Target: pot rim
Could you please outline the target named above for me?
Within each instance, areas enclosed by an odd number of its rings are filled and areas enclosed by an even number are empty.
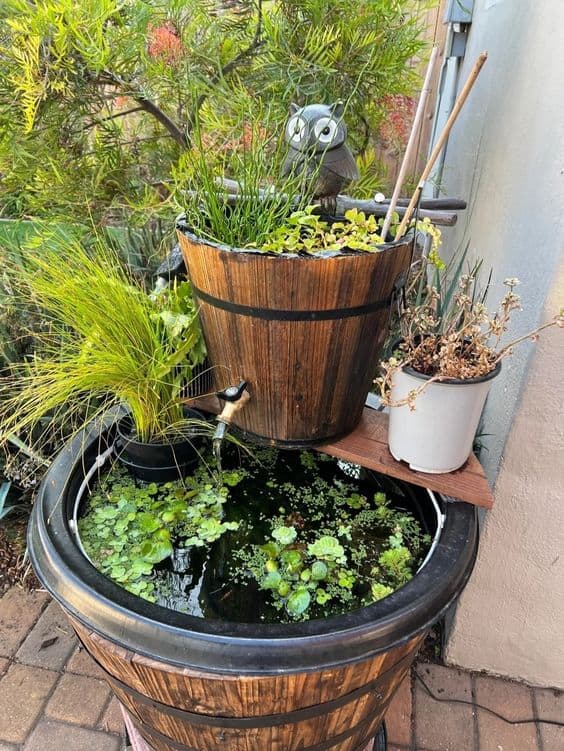
[[[133,429],[133,422],[129,410],[118,420],[116,420],[116,431],[121,439],[128,444],[141,447],[177,447],[187,443],[191,445],[191,439],[195,437],[187,432],[184,434],[180,432],[176,433],[171,433],[172,440],[152,441],[147,442],[138,440],[136,432],[128,432],[123,428],[129,423]],[[185,412],[189,418],[205,420],[204,415],[198,410],[191,408],[185,408]]]
[[[208,620],[180,613],[143,600],[120,587],[94,568],[79,550],[69,524],[70,493],[84,475],[88,453],[92,464],[102,448],[108,445],[108,437],[120,411],[112,410],[75,436],[55,459],[40,488],[28,530],[28,548],[33,565],[41,581],[54,598],[75,618],[85,626],[127,649],[132,649],[148,658],[213,672],[258,675],[302,672],[359,661],[404,643],[428,629],[458,596],[470,575],[476,557],[478,536],[476,509],[472,505],[460,502],[447,504],[443,529],[434,553],[424,568],[405,585],[386,598],[373,604],[338,616],[289,624],[250,624]]]
[[[438,378],[432,383],[439,385],[449,385],[460,386],[476,384],[486,382],[498,376],[501,370],[502,364],[500,360],[493,370],[482,376],[478,376],[466,379],[448,378]],[[435,377],[429,375],[423,374],[408,365],[400,367],[407,374],[417,379],[426,381]]]
[[[416,232],[411,228],[401,239],[377,245],[378,251],[372,252],[350,250],[344,251],[323,251],[315,253],[275,253],[257,248],[241,248],[228,245],[202,237],[193,233],[186,224],[184,215],[180,215],[176,221],[176,229],[189,239],[195,244],[209,246],[221,251],[240,254],[259,255],[264,257],[291,260],[312,260],[332,258],[341,258],[378,255],[384,252],[409,243],[415,242]]]

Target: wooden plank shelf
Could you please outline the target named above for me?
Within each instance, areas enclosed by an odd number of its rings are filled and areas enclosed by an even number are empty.
[[[388,422],[388,414],[365,408],[361,421],[354,431],[336,442],[315,447],[319,451],[343,460],[352,462],[381,473],[440,493],[448,499],[462,501],[488,509],[493,507],[493,495],[483,469],[476,457],[472,454],[461,469],[445,474],[436,474],[424,473],[412,470],[405,463],[396,461],[389,452],[387,440]]]
[[[365,407],[361,421],[355,430],[341,439],[333,443],[317,446],[316,450],[346,461],[352,462],[381,473],[440,493],[448,500],[465,502],[487,509],[492,508],[494,501],[492,492],[482,467],[473,453],[461,469],[445,474],[436,474],[424,473],[412,470],[405,463],[396,461],[389,452],[387,439],[388,425],[388,414]],[[215,395],[192,400],[190,405],[216,414],[222,409]]]

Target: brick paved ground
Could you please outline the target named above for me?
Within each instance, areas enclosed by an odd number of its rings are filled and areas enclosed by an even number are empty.
[[[44,592],[26,592],[13,587],[0,601],[0,751],[123,751],[125,745],[123,724],[118,705],[88,655],[79,649],[70,628],[58,607]],[[420,662],[399,690],[386,717],[390,751],[564,751],[564,727],[538,721],[542,719],[564,724],[564,693],[547,689],[532,689],[525,685]],[[507,723],[528,719],[536,720],[529,723],[515,724]],[[481,707],[486,707],[505,718],[501,718]]]

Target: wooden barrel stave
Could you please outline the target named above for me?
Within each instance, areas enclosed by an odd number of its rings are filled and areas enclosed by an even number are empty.
[[[157,701],[189,711],[235,717],[278,714],[326,702],[363,687],[377,676],[385,673],[403,658],[413,653],[422,637],[418,636],[404,644],[354,664],[354,670],[348,665],[314,672],[286,673],[279,675],[239,675],[199,671],[155,661],[116,645],[84,627],[75,619],[71,619],[76,632],[88,651],[107,673],[116,677],[135,690]]]
[[[393,694],[406,675],[422,639],[419,635],[403,645],[360,662],[325,671],[276,675],[235,675],[208,673],[158,662],[117,646],[73,620],[73,625],[85,647],[108,675],[109,684],[133,718],[140,733],[156,751],[325,751],[357,751],[376,733]]]
[[[317,715],[307,720],[279,724],[262,728],[240,728],[224,727],[221,719],[214,719],[211,727],[198,721],[194,723],[184,722],[181,717],[171,715],[137,702],[128,693],[120,690],[111,682],[118,698],[140,722],[142,729],[152,728],[190,748],[220,748],[219,737],[226,748],[242,751],[265,748],[274,751],[300,748],[302,739],[325,739],[344,738],[343,742],[354,744],[365,738],[365,725],[374,718],[378,725],[382,718],[392,693],[404,677],[409,666],[403,666],[386,677],[386,686],[382,691],[374,690],[359,698],[354,704],[344,705],[342,709],[324,713],[324,705],[317,706]],[[348,738],[349,732],[354,733]]]
[[[380,252],[338,256],[333,258],[275,257],[264,254],[232,251],[200,242],[181,232],[179,240],[196,295],[209,354],[218,387],[224,387],[245,379],[248,383],[252,399],[235,417],[234,423],[251,436],[282,444],[316,443],[351,431],[360,419],[365,398],[376,372],[379,353],[388,329],[390,303],[397,281],[408,267],[413,243],[408,241]]]

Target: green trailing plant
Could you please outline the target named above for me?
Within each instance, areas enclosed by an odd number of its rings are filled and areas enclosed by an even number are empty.
[[[169,482],[161,485],[136,483],[124,470],[115,467],[89,497],[87,513],[79,520],[79,532],[85,551],[100,571],[128,590],[150,601],[154,601],[155,582],[151,580],[156,565],[173,556],[174,546],[199,547],[211,545],[227,531],[237,529],[238,522],[223,521],[223,509],[228,493],[227,487],[212,483],[206,469],[202,468],[184,481]],[[226,477],[231,483],[236,479],[232,473]]]
[[[261,245],[261,250],[277,253],[289,252],[293,253],[340,252],[346,250],[361,250],[371,252],[377,251],[378,246],[383,244],[383,239],[379,233],[378,221],[372,216],[366,217],[364,213],[352,208],[345,213],[345,221],[328,222],[315,213],[315,207],[309,206],[304,210],[293,212],[283,225],[277,229]]]
[[[388,108],[389,95],[413,92],[418,77],[411,61],[423,52],[424,3],[415,5],[409,0],[359,0],[352,15],[348,0],[283,0],[211,4],[206,0],[176,0],[165,4],[157,0],[83,0],[42,0],[36,3],[6,0],[0,6],[0,139],[0,211],[11,216],[59,215],[83,221],[91,216],[113,223],[123,220],[145,222],[148,213],[172,217],[175,210],[170,198],[177,190],[174,174],[189,147],[198,116],[208,137],[221,146],[233,141],[232,123],[239,122],[249,102],[269,101],[278,111],[276,122],[282,122],[290,102],[333,101],[352,97],[348,116],[351,139],[358,151],[366,150]]]
[[[145,441],[159,440],[181,430],[184,423],[181,391],[191,376],[193,366],[202,361],[205,351],[188,283],[179,284],[167,291],[151,296],[147,295],[143,287],[109,247],[101,241],[89,252],[75,239],[52,239],[28,258],[19,271],[19,287],[22,304],[36,304],[48,321],[48,330],[38,333],[34,358],[11,369],[11,374],[1,381],[0,435],[3,443],[11,436],[37,428],[45,416],[64,412],[67,420],[84,417],[85,405],[90,416],[114,403],[124,403],[128,406],[138,438]]]
[[[308,205],[305,209],[294,211],[281,226],[273,230],[259,246],[262,251],[276,253],[305,253],[312,254],[319,253],[351,251],[379,252],[385,242],[381,232],[383,221],[354,208],[345,212],[344,221],[328,222],[316,213],[317,207]],[[415,224],[416,229],[433,236],[433,252],[435,252],[441,237],[440,231],[426,219]],[[395,227],[399,224],[399,215],[394,212],[391,228],[391,233],[393,237]]]
[[[504,341],[513,313],[522,309],[520,296],[514,291],[520,280],[510,277],[503,282],[507,289],[494,313],[487,311],[486,300],[491,277],[483,288],[480,284],[481,261],[477,261],[465,271],[466,255],[465,250],[446,266],[438,257],[422,258],[413,268],[406,295],[406,304],[401,312],[399,323],[399,343],[393,355],[382,364],[382,374],[376,383],[385,402],[393,406],[408,404],[414,410],[417,396],[432,382],[447,379],[465,380],[488,375],[507,357],[511,355],[516,345],[527,340],[536,340],[541,331],[552,326],[564,327],[564,311],[560,311],[554,318],[528,333],[508,342]],[[411,391],[402,402],[392,402],[390,396],[394,374],[398,369],[408,366],[429,377],[418,389]]]

